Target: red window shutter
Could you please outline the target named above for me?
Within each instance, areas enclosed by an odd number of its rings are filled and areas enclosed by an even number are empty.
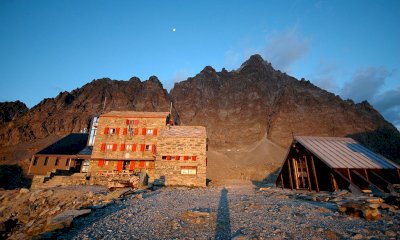
[[[104,134],[108,134],[109,130],[109,128],[107,126],[104,130]]]
[[[145,144],[141,144],[140,149],[141,152],[144,152],[145,150]]]
[[[181,158],[179,156],[175,156],[175,160],[179,160]]]
[[[152,153],[155,154],[156,152],[156,148],[155,144],[152,144]]]
[[[130,122],[127,118],[126,123],[126,125],[129,125]]]
[[[135,168],[135,161],[131,161],[130,164],[129,170],[133,171]]]
[[[134,135],[138,135],[139,134],[139,130],[140,129],[136,128],[134,130]]]
[[[192,161],[196,161],[197,157],[196,159],[196,156],[192,156]]]
[[[120,151],[125,151],[125,144],[121,144],[120,149]]]
[[[119,160],[121,161],[118,161],[117,168],[118,171],[122,171],[123,167],[123,161]]]
[[[134,120],[134,125],[139,125],[139,120]]]
[[[171,156],[166,156],[167,161],[168,160],[171,160]]]
[[[102,159],[98,161],[98,166],[103,167],[101,166],[105,166],[104,165],[105,160],[103,159]]]
[[[127,128],[124,128],[123,131],[123,135],[127,135]]]
[[[112,151],[116,151],[117,149],[117,144],[113,144]]]
[[[119,135],[120,128],[116,128],[116,135]]]
[[[139,167],[143,167],[141,168],[145,167],[145,161],[139,161]]]
[[[143,128],[142,131],[142,135],[146,135],[146,128]]]
[[[153,135],[156,136],[158,132],[158,130],[157,129],[153,129]]]
[[[106,144],[104,143],[101,144],[101,149],[99,150],[104,151],[105,151],[106,147]]]
[[[135,152],[136,152],[136,144],[133,144],[132,147],[132,151]]]
[[[190,158],[188,156],[184,156],[184,160],[188,160]]]

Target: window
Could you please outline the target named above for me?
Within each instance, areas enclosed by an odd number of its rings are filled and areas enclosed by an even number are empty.
[[[132,145],[131,144],[127,144],[126,147],[127,152],[128,151],[132,151]]]
[[[59,162],[59,158],[56,158],[55,162],[55,166],[58,166]]]
[[[144,168],[145,166],[145,161],[139,161],[139,166],[140,168]]]
[[[105,161],[105,165],[109,165],[109,161]]]
[[[108,134],[111,135],[115,134],[116,130],[115,128],[109,128]]]
[[[197,173],[197,167],[188,166],[185,166],[181,167],[181,174],[184,175],[196,175]]]
[[[33,166],[36,166],[37,165],[38,157],[34,157],[33,164]]]
[[[138,125],[139,124],[139,120],[126,120],[126,124],[129,125]]]
[[[47,166],[48,161],[48,157],[45,157],[44,164],[44,166]]]
[[[149,135],[153,135],[153,129],[147,129],[147,133],[145,134]]]
[[[70,158],[68,158],[66,162],[66,165],[64,166],[69,166],[70,160]]]
[[[162,160],[166,160],[167,158],[167,156],[162,156]]]
[[[112,150],[113,146],[112,144],[107,144],[106,147],[107,150]]]
[[[145,145],[145,151],[151,151],[152,149],[152,145]]]

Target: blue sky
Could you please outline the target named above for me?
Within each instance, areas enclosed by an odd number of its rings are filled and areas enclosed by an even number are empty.
[[[136,76],[144,80],[155,74],[169,90],[174,83],[196,74],[208,64],[219,70],[224,67],[230,70],[235,69],[252,54],[259,53],[276,68],[298,78],[304,77],[319,86],[347,98],[351,98],[358,102],[366,99],[382,112],[385,118],[400,127],[400,34],[400,1],[218,1],[110,1],[38,0],[32,1],[0,0],[0,101],[21,100],[31,107],[48,97],[54,97],[61,91],[71,91],[94,79],[105,77],[121,80]]]

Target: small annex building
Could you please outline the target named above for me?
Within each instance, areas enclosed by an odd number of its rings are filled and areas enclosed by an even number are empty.
[[[87,147],[88,137],[88,133],[71,133],[52,144],[37,152],[33,155],[28,172],[28,174],[41,175],[46,175],[50,172],[53,172],[59,170],[63,171],[67,171],[71,173],[80,172],[84,161],[89,161],[91,154],[91,149]]]
[[[350,138],[324,137],[296,136],[290,146],[276,181],[276,186],[279,187],[293,189],[305,189],[319,191],[334,191],[340,189],[350,189],[353,191],[359,191],[368,190],[371,186],[383,192],[390,192],[393,184],[400,184],[400,166],[380,155],[373,152],[356,141]]]
[[[158,138],[158,144],[155,165],[156,171],[155,180],[155,184],[162,185],[168,185],[196,186],[205,187],[206,185],[206,176],[207,158],[206,154],[207,148],[207,143],[206,128],[201,126],[170,126],[162,130]]]

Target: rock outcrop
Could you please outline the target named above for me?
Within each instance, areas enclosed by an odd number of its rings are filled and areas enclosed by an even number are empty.
[[[176,84],[170,94],[180,118],[181,123],[187,125],[202,125],[207,127],[207,132],[211,146],[218,148],[235,147],[245,146],[259,140],[264,136],[273,142],[285,148],[290,144],[294,135],[333,136],[339,137],[350,136],[393,160],[400,160],[400,134],[394,126],[388,122],[366,101],[355,105],[351,100],[343,100],[338,96],[317,87],[304,79],[298,80],[272,68],[271,64],[265,61],[258,55],[254,55],[236,71],[227,72],[224,68],[221,72],[216,72],[213,68],[207,67],[194,77]]]
[[[160,81],[155,77],[150,77],[150,79],[142,82],[137,78],[132,78],[128,81],[117,81],[106,78],[95,80],[71,92],[61,92],[56,98],[45,99],[24,114],[24,115],[2,125],[0,129],[0,145],[4,146],[16,144],[46,137],[52,134],[65,134],[73,132],[78,132],[89,126],[90,120],[93,115],[99,114],[103,111],[118,110],[153,111],[167,111],[169,108],[169,97],[167,92],[163,87]]]
[[[0,102],[0,126],[13,120],[14,120],[19,117],[22,116],[29,110],[25,104],[19,101],[14,101],[16,102]]]

